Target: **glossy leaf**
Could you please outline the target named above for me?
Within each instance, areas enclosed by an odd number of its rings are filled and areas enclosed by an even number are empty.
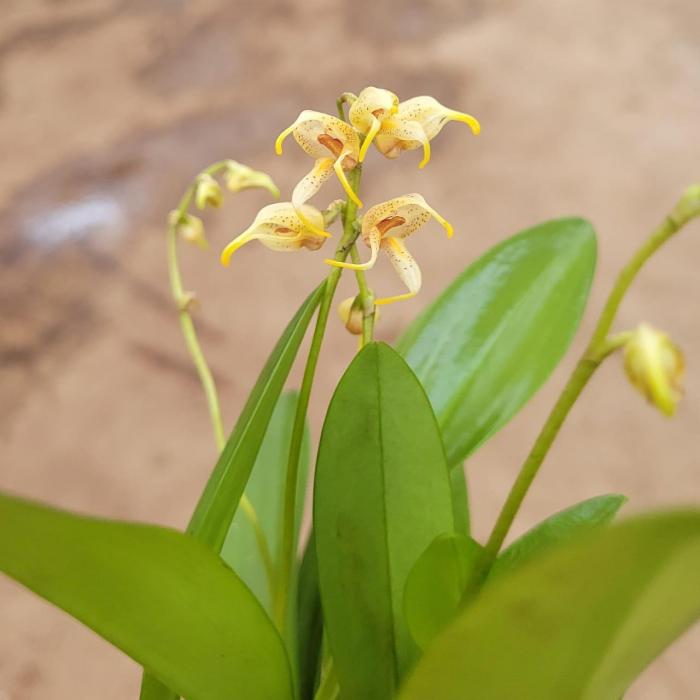
[[[700,616],[700,511],[658,514],[599,529],[577,540],[558,546],[486,588],[435,641],[418,664],[399,696],[401,700],[448,700],[510,698],[533,700],[552,698],[587,700],[618,700],[646,665]]]
[[[272,352],[255,385],[220,457],[210,477],[190,522],[188,532],[218,552],[222,547],[248,480],[272,415],[311,318],[323,294],[323,283],[307,298],[288,325]]]
[[[418,653],[403,618],[403,593],[406,577],[418,557],[438,534],[454,531],[450,484],[441,440],[430,405],[417,379],[401,357],[387,345],[371,343],[358,354],[339,383],[328,410],[319,447],[314,499],[314,518],[321,596],[326,628],[343,697],[382,700],[391,698],[398,682]]]
[[[276,406],[246,487],[246,494],[255,508],[262,529],[265,534],[270,551],[274,570],[279,567],[281,552],[281,523],[284,504],[283,497],[290,440],[298,396],[295,391],[281,396]],[[267,573],[261,557],[252,525],[244,513],[239,509],[233,521],[222,550],[222,557],[251,589],[270,614],[272,604]],[[307,431],[302,448],[297,493],[297,536],[303,510],[310,452]]]
[[[435,636],[454,619],[460,607],[462,597],[475,563],[482,550],[481,546],[471,538],[458,534],[442,534],[434,540],[415,563],[406,581],[404,597],[404,612],[409,631],[420,648],[425,649]]]
[[[398,344],[398,348],[415,372],[428,393],[441,429],[450,466],[455,466],[510,420],[544,382],[563,356],[576,332],[587,300],[596,262],[596,239],[590,224],[584,220],[572,218],[550,221],[525,231],[493,248],[468,268],[448,288],[409,328]]]
[[[220,700],[234,695],[249,700],[292,699],[291,675],[282,642],[265,612],[242,581],[211,551],[191,537],[167,528],[82,517],[0,494],[0,569],[47,600],[71,614],[144,666],[151,674],[188,700]]]
[[[541,554],[554,545],[565,542],[594,528],[609,524],[627,499],[624,495],[612,494],[590,498],[553,515],[541,522],[516,540],[502,552],[491,569],[491,578],[514,570],[533,558]]]

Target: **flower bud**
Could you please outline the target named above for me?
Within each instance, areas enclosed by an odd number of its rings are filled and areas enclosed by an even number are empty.
[[[687,188],[674,208],[672,212],[671,217],[677,222],[686,222],[700,215],[700,183]]]
[[[633,385],[655,406],[665,415],[672,416],[682,395],[682,380],[684,372],[684,359],[682,353],[666,334],[647,324],[641,324],[631,335],[624,348],[624,362],[627,375]]]
[[[330,203],[326,209],[322,212],[323,216],[323,222],[324,228],[329,228],[342,213],[345,206],[344,200],[340,199],[336,199]]]
[[[363,330],[363,310],[359,297],[351,297],[342,301],[338,307],[338,313],[346,328],[352,335],[361,335]]]
[[[196,205],[198,209],[202,210],[209,206],[217,208],[221,206],[223,198],[223,194],[219,184],[210,174],[204,173],[198,176],[196,183],[194,196]]]
[[[181,239],[189,243],[195,244],[205,250],[208,246],[208,241],[206,240],[203,223],[201,219],[188,213],[183,213],[175,210],[170,213],[169,220],[170,225],[174,227],[177,234]]]
[[[347,298],[338,305],[338,313],[346,328],[352,335],[361,335],[363,331],[364,312],[361,298],[359,296]],[[379,318],[380,310],[375,307],[374,312],[374,317],[375,323]]]
[[[224,176],[227,188],[233,192],[238,192],[245,189],[256,188],[260,188],[267,189],[275,198],[279,198],[280,194],[279,190],[269,175],[261,171],[257,171],[233,160],[227,160]]]

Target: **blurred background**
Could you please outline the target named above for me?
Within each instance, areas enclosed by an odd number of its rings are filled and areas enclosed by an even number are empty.
[[[168,292],[164,255],[164,221],[194,174],[214,160],[231,157],[271,173],[286,196],[312,163],[290,140],[282,159],[273,153],[274,137],[305,108],[333,112],[338,93],[371,84],[389,88],[403,98],[427,93],[482,120],[483,135],[475,139],[464,125],[450,124],[434,143],[433,161],[421,172],[416,151],[390,163],[371,151],[362,196],[368,204],[417,190],[455,225],[457,235],[448,243],[437,226],[413,238],[412,250],[423,268],[425,286],[418,299],[384,309],[377,336],[390,342],[437,292],[480,253],[507,236],[547,218],[576,214],[590,218],[600,234],[600,265],[584,330],[589,329],[618,269],[689,184],[700,180],[700,4],[695,0],[640,0],[636,2],[475,0],[232,2],[228,0],[2,0],[0,41],[0,488],[83,512],[184,526],[216,456],[204,401],[186,355]],[[617,357],[601,369],[573,412],[518,520],[516,535],[543,517],[582,498],[612,491],[628,494],[627,513],[670,504],[699,502],[700,341],[699,304],[700,221],[662,251],[639,279],[619,316],[619,329],[647,320],[670,332],[687,353],[687,395],[677,418],[668,422],[627,386]],[[225,207],[205,218],[213,250],[183,249],[185,285],[202,299],[197,321],[221,391],[226,423],[231,426],[265,358],[292,312],[326,271],[320,254],[280,255],[253,244],[239,251],[230,269],[219,267],[216,253],[269,201],[264,193],[250,192],[228,197]],[[0,584],[0,699],[5,700],[136,698],[139,673],[133,662],[61,613],[2,577]],[[532,403],[469,462],[476,536],[483,537],[575,356],[575,349]],[[631,700],[675,700],[698,697],[700,629],[693,630],[651,667],[627,697]],[[327,337],[313,400],[312,421],[315,437],[333,387],[357,345],[337,321]],[[373,287],[383,296],[401,287],[385,260],[370,274]],[[341,193],[333,179],[314,201],[321,206]],[[351,292],[349,277],[338,299]]]

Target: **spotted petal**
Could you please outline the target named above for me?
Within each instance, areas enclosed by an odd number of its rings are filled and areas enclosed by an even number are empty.
[[[231,257],[236,250],[250,241],[257,240],[270,249],[281,252],[289,252],[301,249],[317,250],[324,242],[327,234],[319,235],[314,229],[319,228],[322,232],[323,218],[321,212],[309,205],[302,205],[298,211],[291,202],[269,204],[261,209],[250,227],[227,245],[221,253],[221,263],[227,267]],[[313,230],[305,222],[309,222],[314,226]]]

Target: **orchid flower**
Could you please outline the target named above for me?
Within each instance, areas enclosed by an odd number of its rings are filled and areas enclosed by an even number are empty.
[[[302,205],[315,194],[334,171],[348,196],[360,208],[362,204],[346,178],[345,171],[354,169],[359,161],[359,138],[353,127],[336,117],[315,111],[305,110],[299,116],[296,121],[282,132],[276,140],[275,148],[278,155],[282,153],[283,141],[291,134],[303,150],[316,160],[314,167],[296,186],[292,194],[292,202],[303,218]],[[314,230],[314,222],[306,222],[310,229]],[[317,233],[324,232],[321,228]]]
[[[221,263],[227,267],[231,257],[236,250],[250,241],[258,240],[267,247],[275,251],[290,252],[304,248],[315,250],[320,248],[329,234],[323,232],[324,218],[322,213],[313,206],[304,204],[298,209],[290,202],[282,202],[268,205],[262,208],[249,228],[228,244],[221,253]],[[313,225],[313,229],[307,225],[307,221]]]
[[[420,194],[408,194],[371,207],[362,218],[361,238],[370,249],[370,259],[364,263],[350,263],[329,259],[325,261],[328,265],[356,270],[368,270],[374,266],[380,250],[385,252],[400,278],[408,289],[408,293],[376,300],[374,304],[383,305],[415,296],[420,289],[422,281],[420,269],[403,242],[406,238],[425,224],[433,217],[445,228],[449,239],[453,234],[453,227],[428,204]]]
[[[359,161],[363,162],[367,151],[377,134],[391,117],[397,113],[399,106],[399,98],[393,93],[385,89],[373,87],[367,87],[360,92],[359,96],[348,95],[351,104],[348,114],[350,122],[358,132],[365,135],[359,154]]]
[[[419,165],[421,169],[429,162],[431,155],[430,141],[437,136],[445,124],[450,121],[460,121],[468,124],[475,135],[480,133],[480,124],[473,116],[447,108],[430,96],[415,97],[400,103],[395,107],[393,100],[396,96],[388,91],[376,88],[365,88],[353,103],[349,112],[350,121],[357,130],[366,135],[360,151],[360,163],[364,160],[369,145],[373,142],[379,151],[388,158],[397,158],[402,151],[423,148],[423,158]]]

